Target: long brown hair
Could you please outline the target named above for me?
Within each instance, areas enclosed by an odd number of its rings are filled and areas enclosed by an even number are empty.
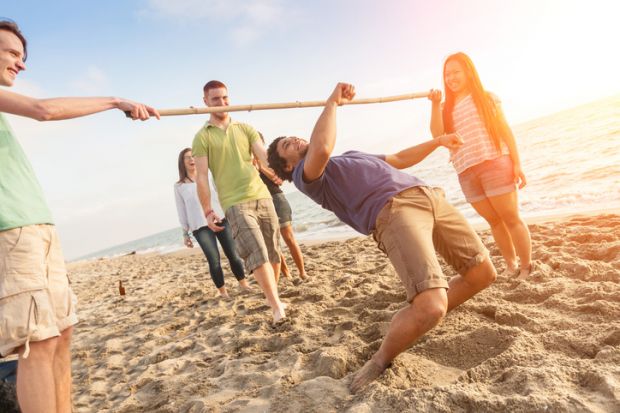
[[[472,97],[478,113],[488,133],[491,140],[498,150],[500,147],[501,135],[501,126],[497,115],[497,111],[495,103],[489,93],[485,91],[480,80],[476,69],[471,59],[465,53],[459,52],[449,56],[444,63],[443,70],[443,76],[445,95],[445,101],[442,114],[444,127],[446,133],[454,133],[454,125],[452,113],[455,105],[455,94],[447,87],[445,76],[447,62],[454,61],[459,63],[466,76],[467,82],[467,86]]]
[[[193,182],[193,181],[188,175],[187,170],[184,163],[184,157],[186,153],[192,150],[191,148],[184,148],[179,154],[178,158],[178,162],[179,180],[177,183],[183,183],[186,178]]]

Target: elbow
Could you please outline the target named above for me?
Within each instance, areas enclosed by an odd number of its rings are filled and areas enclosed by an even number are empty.
[[[36,120],[41,122],[46,121],[54,120],[55,118],[54,114],[50,108],[45,103],[41,102],[37,102],[35,105],[33,115],[32,117]]]

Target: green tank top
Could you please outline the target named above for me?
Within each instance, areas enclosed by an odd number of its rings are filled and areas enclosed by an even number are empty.
[[[13,135],[8,123],[1,112],[0,115],[0,231],[36,224],[53,224],[51,213],[44,198],[42,189],[23,150]]]

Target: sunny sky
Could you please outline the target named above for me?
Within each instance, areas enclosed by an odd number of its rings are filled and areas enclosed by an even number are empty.
[[[442,87],[441,71],[444,57],[459,50],[471,55],[485,87],[501,97],[508,120],[514,124],[620,92],[620,58],[616,50],[620,35],[620,3],[614,0],[466,0],[344,0],[290,1],[264,0],[158,0],[58,1],[4,0],[0,15],[17,21],[30,44],[26,71],[19,74],[14,91],[38,97],[93,95],[113,95],[139,100],[159,108],[202,106],[202,85],[213,78],[227,83],[232,104],[264,103],[325,99],[339,80],[356,84],[358,97],[379,97]],[[138,123],[127,121],[119,111],[113,111],[86,118],[48,124],[9,116],[13,130],[32,161],[53,212],[66,255],[69,259],[178,226],[172,187],[177,178],[176,154],[187,145],[208,117],[195,115]],[[405,102],[341,108],[339,117],[339,138],[336,153],[353,148],[378,153],[394,151],[429,138],[430,102],[424,99]],[[269,141],[282,134],[308,137],[320,109],[297,109],[233,114],[234,118],[253,124]]]

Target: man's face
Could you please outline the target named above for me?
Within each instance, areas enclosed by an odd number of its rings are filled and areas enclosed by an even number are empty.
[[[9,31],[4,30],[0,30],[0,85],[5,86],[13,86],[16,77],[19,72],[26,69],[23,59],[24,53],[23,46],[19,38]]]
[[[288,165],[286,169],[289,171],[293,169],[306,154],[309,145],[307,141],[303,139],[295,137],[287,137],[280,140],[277,144],[277,151],[278,155],[286,160]]]
[[[227,90],[226,88],[216,88],[214,89],[209,89],[208,93],[203,98],[204,102],[208,107],[223,106],[229,106],[229,100]],[[211,114],[219,118],[224,118],[228,115],[227,111],[222,113],[214,113]]]

